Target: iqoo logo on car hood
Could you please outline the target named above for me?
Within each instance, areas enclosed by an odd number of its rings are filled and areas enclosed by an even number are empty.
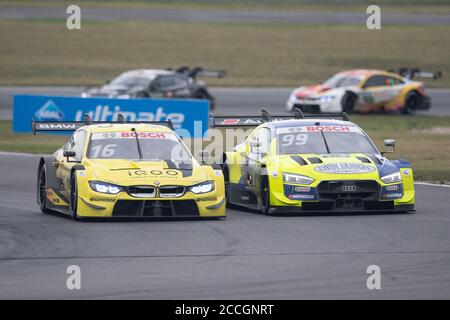
[[[48,100],[41,108],[36,111],[35,116],[36,120],[41,121],[60,121],[64,119],[64,114],[60,108],[51,100]]]
[[[375,167],[369,165],[357,163],[328,163],[317,166],[314,170],[318,172],[324,173],[335,174],[354,174],[369,173],[375,171]]]

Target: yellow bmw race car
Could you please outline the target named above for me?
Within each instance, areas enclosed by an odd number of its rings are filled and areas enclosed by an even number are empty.
[[[352,122],[347,121],[347,114],[342,114],[343,120],[336,120],[337,115],[318,115],[308,118],[297,110],[295,118],[287,119],[283,117],[271,118],[265,110],[262,118],[216,117],[213,124],[217,127],[257,126],[244,142],[236,146],[233,151],[225,153],[222,167],[225,180],[227,202],[231,205],[236,205],[260,210],[266,214],[297,212],[313,212],[398,211],[405,212],[414,210],[415,197],[413,179],[413,172],[408,161],[402,160],[389,160],[380,152],[362,129]],[[385,146],[394,148],[395,140],[385,140]]]
[[[206,165],[198,164],[179,137],[172,131],[170,122],[124,123],[123,118],[114,123],[92,123],[88,117],[82,122],[32,122],[34,132],[51,131],[74,131],[65,145],[50,156],[44,156],[39,160],[37,179],[37,202],[44,213],[55,211],[69,214],[73,219],[93,217],[141,217],[150,218],[189,217],[216,218],[225,217],[225,203],[224,182],[222,172]]]
[[[299,107],[304,113],[322,113],[359,112],[364,113],[385,111],[386,112],[400,112],[406,114],[412,114],[419,110],[428,110],[431,106],[431,98],[425,94],[424,83],[412,80],[416,77],[430,78],[435,79],[441,77],[441,72],[425,72],[415,69],[402,68],[394,72],[378,70],[368,70],[362,69],[342,71],[321,84],[300,87],[293,90],[287,101],[287,110],[291,111]]]

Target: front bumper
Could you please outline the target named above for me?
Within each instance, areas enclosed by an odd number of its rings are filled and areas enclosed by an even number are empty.
[[[421,103],[418,105],[417,109],[420,110],[429,110],[431,107],[431,98],[427,96],[422,96]]]
[[[78,216],[83,217],[117,217],[119,218],[126,217],[161,218],[225,217],[225,198],[223,185],[219,183],[215,183],[215,189],[209,192],[200,194],[196,194],[184,191],[180,194],[173,193],[160,196],[160,189],[166,186],[159,187],[157,194],[150,192],[148,188],[136,187],[128,187],[129,190],[120,192],[116,195],[100,193],[92,190],[87,184],[79,184]]]
[[[415,200],[412,173],[408,173],[407,179],[404,179],[402,183],[384,184],[376,180],[351,180],[343,179],[319,181],[311,186],[299,186],[287,184],[283,184],[283,192],[273,192],[271,196],[272,212],[340,212],[382,212],[409,211],[414,210],[414,204]]]

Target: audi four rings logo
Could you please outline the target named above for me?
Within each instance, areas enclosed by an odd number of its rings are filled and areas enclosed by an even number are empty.
[[[355,192],[357,190],[356,186],[350,185],[344,185],[346,186],[342,186],[341,189],[344,192]]]

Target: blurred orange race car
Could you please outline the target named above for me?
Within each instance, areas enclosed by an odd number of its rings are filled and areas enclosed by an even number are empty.
[[[295,108],[299,108],[306,113],[374,112],[378,111],[395,112],[399,111],[405,114],[412,114],[419,110],[428,110],[431,106],[431,99],[425,94],[423,82],[411,80],[415,77],[431,78],[436,79],[443,75],[439,72],[423,72],[418,69],[403,68],[396,71],[368,70],[362,69],[343,71],[335,75],[322,84],[299,87],[292,92],[287,102],[287,110],[291,112]]]

